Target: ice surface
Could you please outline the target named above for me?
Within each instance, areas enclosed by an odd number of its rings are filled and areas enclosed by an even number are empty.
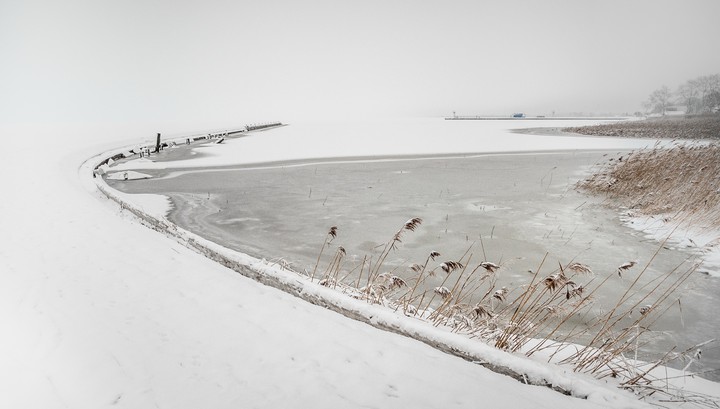
[[[455,154],[586,149],[619,149],[647,147],[655,142],[646,140],[615,138],[553,136],[511,132],[511,129],[543,127],[564,127],[594,124],[598,121],[459,121],[450,121],[435,118],[427,119],[386,120],[315,123],[311,122],[294,124],[264,132],[251,133],[242,138],[228,139],[222,144],[207,144],[194,149],[198,156],[191,159],[169,162],[135,161],[119,166],[116,170],[203,167],[284,161],[300,159],[400,155]]]
[[[48,128],[37,126],[3,128],[8,153],[0,164],[4,177],[1,183],[5,195],[0,204],[0,280],[0,317],[4,332],[0,342],[1,407],[35,408],[117,408],[358,407],[472,407],[481,402],[495,402],[504,407],[588,408],[647,407],[626,392],[610,389],[593,380],[542,365],[589,395],[588,401],[565,396],[546,388],[530,387],[407,338],[373,328],[249,280],[146,227],[96,190],[91,168],[79,166],[94,154],[137,144],[137,138],[123,133],[125,129],[65,125]],[[24,142],[40,134],[52,135],[40,148]],[[537,368],[531,361],[498,353],[497,357]],[[265,147],[282,148],[278,140],[265,141]]]

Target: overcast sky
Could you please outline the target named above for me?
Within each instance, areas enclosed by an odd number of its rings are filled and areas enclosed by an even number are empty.
[[[426,1],[340,1],[263,1],[113,0],[64,1],[0,0],[0,121],[92,121],[101,122],[168,121],[227,124],[234,121],[291,120],[329,116],[354,117],[383,116],[440,116],[452,114],[507,114],[518,111],[536,114],[571,112],[636,111],[647,94],[664,84],[674,89],[687,79],[720,72],[720,1],[582,1]]]

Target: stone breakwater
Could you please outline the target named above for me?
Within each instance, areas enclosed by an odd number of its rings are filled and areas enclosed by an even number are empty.
[[[597,136],[609,136],[656,139],[711,139],[720,142],[720,115],[716,115],[656,118],[637,121],[629,121],[591,126],[563,128],[563,132]]]

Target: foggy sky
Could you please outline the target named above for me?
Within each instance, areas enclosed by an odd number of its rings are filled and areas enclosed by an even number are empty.
[[[180,0],[114,1],[103,0],[71,1],[0,0],[0,122],[70,121],[125,122],[159,121],[204,124],[328,117],[405,116],[440,116],[452,114],[505,114],[523,112],[542,115],[557,112],[634,112],[651,91],[665,84],[674,89],[684,81],[702,75],[719,73],[720,1],[423,1],[276,1],[188,1]]]

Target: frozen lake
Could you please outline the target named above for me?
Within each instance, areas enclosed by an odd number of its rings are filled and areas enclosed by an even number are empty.
[[[581,150],[518,154],[503,153],[468,155],[450,155],[455,146],[444,156],[427,157],[299,160],[263,165],[249,165],[240,160],[233,166],[229,154],[215,163],[222,166],[194,166],[214,156],[206,152],[219,146],[195,150],[197,158],[191,158],[188,149],[169,150],[154,169],[145,169],[154,179],[110,182],[112,186],[127,193],[159,193],[171,197],[174,207],[168,218],[179,225],[230,248],[270,260],[282,260],[298,271],[313,269],[328,228],[338,226],[338,235],[331,247],[342,246],[348,251],[343,270],[351,271],[367,256],[377,258],[383,246],[408,218],[419,217],[425,221],[416,232],[407,232],[399,249],[391,253],[384,267],[409,279],[409,263],[422,263],[431,251],[440,251],[442,260],[458,260],[468,251],[473,254],[472,263],[488,260],[501,265],[497,283],[515,288],[527,282],[547,253],[547,258],[540,275],[549,274],[560,263],[581,262],[590,266],[599,278],[614,273],[619,265],[629,260],[638,261],[637,273],[650,262],[646,278],[650,280],[674,269],[687,270],[695,259],[691,253],[652,241],[619,221],[618,214],[599,199],[576,192],[572,186],[600,161],[616,154],[619,149],[586,150],[583,143],[597,143],[604,138],[577,138]],[[717,336],[720,318],[707,312],[709,305],[717,309],[720,279],[696,273],[683,292],[682,311],[673,307],[654,327],[657,339],[648,339],[650,355],[640,358],[651,359],[677,345],[679,350]],[[613,277],[598,295],[599,303],[612,301],[631,281],[632,271],[625,278]],[[693,366],[696,371],[720,366],[718,347],[705,350],[701,367]],[[523,147],[522,141],[532,136],[542,141],[542,136],[504,132],[505,144]],[[320,269],[328,264],[334,250],[325,252]],[[488,126],[488,133],[499,132],[494,124]],[[717,372],[706,376],[717,380]],[[281,130],[288,135],[292,127]],[[241,150],[248,156],[248,146]],[[429,287],[440,285],[431,281]]]

